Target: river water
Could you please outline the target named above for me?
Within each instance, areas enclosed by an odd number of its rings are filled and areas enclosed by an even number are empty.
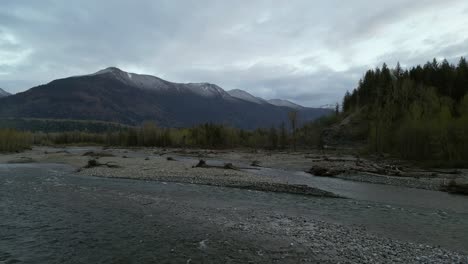
[[[467,198],[443,193],[388,186],[349,182],[340,180],[313,177],[299,172],[284,172],[276,170],[262,170],[255,173],[267,173],[272,177],[280,177],[292,183],[311,184],[343,195],[353,199],[331,199],[233,189],[208,186],[79,176],[73,173],[72,167],[54,164],[0,164],[0,263],[147,263],[154,262],[185,263],[190,259],[197,263],[197,256],[209,255],[215,264],[218,256],[229,254],[238,255],[240,248],[244,250],[242,256],[247,260],[255,259],[255,252],[248,252],[249,245],[256,243],[255,237],[238,237],[234,234],[227,234],[218,227],[199,220],[201,214],[207,219],[219,217],[216,212],[265,212],[295,216],[305,216],[346,225],[359,226],[371,232],[402,240],[441,246],[446,248],[468,253],[468,223]],[[204,247],[204,240],[219,241],[210,247],[210,251],[199,253]],[[223,246],[225,241],[229,241],[229,247]]]
[[[351,181],[329,177],[317,177],[305,172],[270,168],[254,167],[234,161],[229,161],[242,168],[246,171],[257,175],[266,176],[282,183],[299,184],[307,185],[335,193],[341,196],[358,200],[382,203],[390,205],[401,206],[420,207],[437,211],[451,211],[461,213],[468,213],[468,196],[456,195],[443,192],[388,185]],[[205,161],[210,165],[222,166],[226,161],[210,159]],[[177,159],[191,164],[195,164],[199,161],[193,158],[183,157],[177,157]]]
[[[288,171],[264,168],[260,170],[252,170],[253,173],[268,176],[279,180],[285,182],[296,184],[304,184],[315,187],[338,194],[342,196],[354,199],[383,203],[399,206],[424,207],[428,209],[444,211],[448,210],[463,213],[468,213],[468,196],[455,195],[443,192],[388,185],[342,180],[344,179],[325,177],[317,177],[305,172]]]

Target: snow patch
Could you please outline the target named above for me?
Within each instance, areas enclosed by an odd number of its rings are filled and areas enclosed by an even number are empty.
[[[198,95],[206,97],[217,97],[230,98],[231,96],[224,90],[218,86],[213,84],[207,83],[189,83],[185,85],[190,91]]]
[[[104,75],[118,80],[128,85],[143,89],[162,91],[170,90],[180,92],[190,92],[205,97],[221,97],[227,99],[232,99],[232,97],[224,90],[220,87],[216,85],[208,83],[189,83],[185,84],[181,83],[173,83],[166,81],[154,76],[126,72],[114,67],[108,67],[91,75]]]
[[[167,82],[154,76],[126,72],[114,67],[110,67],[99,71],[90,75],[107,75],[120,81],[124,83],[141,89],[160,90],[165,90],[170,88]]]

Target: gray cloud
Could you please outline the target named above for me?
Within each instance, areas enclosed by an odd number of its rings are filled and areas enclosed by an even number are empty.
[[[270,98],[278,97],[313,106],[338,102],[346,90],[352,90],[366,69],[387,62],[392,65],[399,61],[406,65],[421,63],[434,57],[453,57],[465,55],[468,43],[465,37],[468,33],[466,12],[468,5],[465,0],[426,0],[409,2],[405,0],[382,2],[360,0],[350,3],[337,0],[321,3],[305,0],[282,1],[262,0],[244,2],[207,0],[199,1],[165,0],[114,1],[3,0],[0,12],[0,86],[14,93],[61,77],[90,73],[108,66],[116,66],[126,70],[156,75],[176,82],[214,82],[226,89],[244,89],[255,95]]]

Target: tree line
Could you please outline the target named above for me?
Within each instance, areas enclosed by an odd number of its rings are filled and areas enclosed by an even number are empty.
[[[14,128],[21,131],[40,132],[50,133],[57,132],[63,132],[84,131],[94,133],[101,133],[105,132],[109,130],[118,130],[122,128],[128,127],[128,126],[116,123],[100,121],[81,120],[51,119],[29,118],[0,118],[0,129],[5,128]]]
[[[352,114],[368,124],[367,136],[370,150],[374,152],[382,152],[393,153],[403,158],[439,162],[457,162],[466,163],[468,155],[468,65],[466,59],[462,57],[455,66],[446,60],[439,62],[435,59],[431,62],[404,70],[399,64],[391,70],[385,63],[382,67],[367,71],[356,88],[351,93],[347,92],[342,103],[343,115],[347,116]]]
[[[188,128],[167,128],[159,127],[153,122],[147,122],[139,127],[124,127],[109,129],[105,132],[70,131],[46,133],[42,132],[28,132],[10,129],[0,129],[0,151],[16,151],[31,147],[33,145],[83,145],[90,144],[123,147],[170,147],[193,148],[215,148],[219,149],[236,148],[274,149],[279,150],[317,147],[320,143],[320,137],[321,131],[335,116],[322,117],[319,121],[307,124],[302,127],[297,127],[298,113],[290,113],[290,123],[284,123],[277,127],[261,128],[254,130],[245,130],[222,125],[208,123]]]

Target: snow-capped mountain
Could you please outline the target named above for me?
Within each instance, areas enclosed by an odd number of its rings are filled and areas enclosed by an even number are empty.
[[[288,113],[292,108],[284,105],[276,106],[241,90],[227,92],[217,85],[208,83],[176,83],[167,81],[154,76],[126,72],[114,67],[110,67],[88,75],[84,75],[55,80],[47,84],[32,88],[25,92],[3,98],[0,107],[0,117],[21,117],[59,119],[93,120],[108,121],[132,125],[138,125],[146,121],[155,121],[159,126],[174,127],[186,127],[208,122],[222,124],[249,129],[275,126],[288,121]],[[309,108],[303,108],[299,115],[303,121],[309,121],[330,113],[328,110]]]
[[[272,100],[268,100],[268,104],[269,103],[273,105],[279,106],[292,108],[298,110],[305,108],[305,107],[302,106],[294,103],[290,101],[282,99],[270,99]]]
[[[99,71],[88,76],[104,76],[118,80],[126,84],[143,89],[153,89],[162,90],[171,88],[168,82],[154,76],[149,75],[137,74],[123,71],[115,67],[109,67]],[[76,77],[81,77],[80,75]]]
[[[11,95],[11,94],[0,88],[0,97],[5,97]]]
[[[157,91],[172,91],[185,92],[190,91],[199,95],[207,97],[229,97],[228,93],[218,86],[210,83],[189,83],[185,84],[181,83],[175,83],[169,82],[154,76],[127,72],[115,67],[110,67],[99,71],[90,75],[97,76],[104,76],[116,79],[128,85],[142,89]]]

